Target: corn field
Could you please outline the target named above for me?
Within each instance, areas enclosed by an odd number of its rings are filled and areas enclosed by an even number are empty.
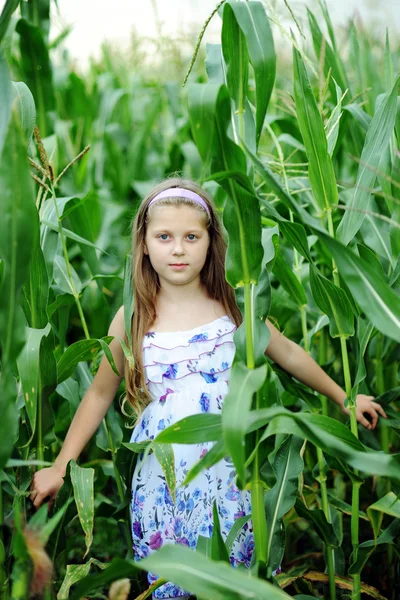
[[[400,165],[399,40],[379,39],[353,21],[338,37],[325,4],[285,28],[268,2],[227,0],[218,4],[211,18],[222,20],[220,44],[200,44],[206,22],[187,62],[172,49],[163,60],[175,60],[177,77],[170,80],[135,66],[109,48],[83,75],[53,58],[68,30],[50,42],[50,0],[7,0],[0,16],[0,302],[1,393],[0,458],[0,599],[146,598],[167,580],[188,589],[199,600],[362,599],[400,599],[400,418],[399,414],[400,308]],[[117,309],[124,304],[128,332],[133,309],[129,226],[141,199],[159,180],[174,173],[194,179],[213,195],[228,242],[226,275],[245,319],[235,335],[236,353],[222,413],[194,415],[162,431],[156,439],[144,444],[129,443],[132,421],[121,411],[122,383],[109,413],[77,463],[71,461],[55,505],[34,510],[28,496],[33,472],[54,462],[73,416],[104,355],[112,362],[107,329]],[[175,491],[172,444],[214,442],[212,449],[188,472],[186,483],[228,454],[232,458],[239,488],[251,490],[255,548],[250,569],[231,569],[228,549],[249,517],[237,518],[225,543],[222,538],[216,511],[212,538],[200,537],[196,550],[167,544],[140,562],[133,561],[129,519],[130,481],[138,452],[159,454],[172,495]],[[346,390],[350,418],[279,368],[263,354],[268,343],[267,316],[291,339],[297,342]],[[374,431],[356,426],[356,393],[372,394],[388,414]],[[275,48],[278,39],[291,49],[292,58],[281,65]],[[146,571],[156,572],[161,578],[147,590]],[[271,576],[280,564],[283,572]]]

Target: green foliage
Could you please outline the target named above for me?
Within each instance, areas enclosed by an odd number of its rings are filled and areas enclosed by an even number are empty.
[[[218,6],[222,21],[221,44],[207,44],[205,66],[189,76],[187,94],[179,92],[187,60],[167,37],[159,38],[156,53],[169,58],[149,69],[136,39],[132,62],[106,45],[84,75],[72,70],[65,58],[57,67],[53,56],[62,39],[49,43],[50,0],[21,3],[22,19],[14,15],[19,2],[6,0],[0,20],[0,136],[0,345],[1,349],[0,504],[0,596],[26,599],[32,582],[34,557],[25,536],[24,522],[35,528],[54,565],[53,584],[46,589],[45,598],[105,597],[109,583],[127,576],[133,580],[133,595],[145,594],[142,569],[161,575],[153,589],[170,579],[201,598],[335,598],[341,586],[360,598],[360,589],[374,597],[398,597],[399,481],[399,437],[400,245],[399,128],[398,87],[399,48],[351,24],[339,39],[323,1],[319,2],[323,20],[308,10],[308,30],[303,48],[292,35],[293,69],[276,57],[274,39],[286,32],[261,2],[227,1]],[[223,221],[228,247],[225,271],[245,320],[235,335],[236,353],[222,415],[195,414],[160,432],[156,439],[142,444],[129,443],[130,434],[117,402],[81,456],[81,467],[72,461],[52,513],[45,506],[33,516],[28,496],[33,466],[42,468],[54,461],[76,410],[104,354],[117,374],[106,333],[114,313],[124,304],[127,360],[132,363],[130,328],[133,311],[130,222],[142,197],[161,179],[176,172],[197,180],[212,194]],[[210,450],[188,472],[184,484],[229,454],[237,473],[237,486],[251,490],[252,514],[237,518],[224,541],[215,504],[213,537],[199,539],[196,552],[181,546],[166,546],[139,562],[133,562],[128,517],[130,481],[136,452],[154,453],[162,468],[173,500],[176,490],[173,444],[214,442]],[[264,357],[270,340],[266,317],[311,354],[346,391],[351,414],[351,430],[344,416]],[[357,430],[354,402],[358,392],[374,395],[390,417],[374,431]],[[228,564],[233,542],[251,518],[255,543],[250,576]],[[274,579],[285,591],[272,584],[272,572],[281,564],[286,573]],[[168,79],[171,69],[181,74],[178,81]],[[385,552],[385,559],[377,561],[375,553]]]

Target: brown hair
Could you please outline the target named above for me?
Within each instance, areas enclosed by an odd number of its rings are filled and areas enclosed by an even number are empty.
[[[202,212],[207,220],[206,225],[210,239],[209,249],[205,263],[200,275],[202,281],[210,297],[220,302],[237,327],[242,321],[242,315],[236,303],[234,290],[225,279],[225,265],[226,243],[222,233],[222,229],[211,198],[202,188],[191,180],[174,177],[165,180],[157,185],[142,201],[133,222],[132,229],[132,282],[134,293],[134,312],[131,325],[132,351],[134,362],[133,368],[125,359],[126,399],[137,419],[151,400],[145,381],[143,362],[142,347],[144,337],[156,319],[155,299],[159,289],[159,279],[158,275],[151,265],[149,258],[144,252],[146,229],[152,207],[148,210],[149,203],[157,194],[166,189],[176,187],[181,187],[197,193],[203,198],[209,209],[210,215],[197,203],[189,199],[180,197],[165,198],[157,201],[157,205],[175,205],[186,204]]]

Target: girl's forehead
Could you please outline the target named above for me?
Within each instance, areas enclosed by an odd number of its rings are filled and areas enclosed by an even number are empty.
[[[150,208],[148,216],[148,228],[164,227],[168,225],[178,227],[198,227],[206,229],[206,214],[186,204],[176,205],[155,205]]]

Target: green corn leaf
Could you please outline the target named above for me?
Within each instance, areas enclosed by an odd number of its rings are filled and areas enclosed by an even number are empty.
[[[20,0],[6,0],[5,4],[0,15],[0,44],[7,31],[8,26],[13,13],[18,7],[20,3]],[[0,155],[1,153],[1,143],[0,145]],[[0,101],[0,107],[2,104]]]
[[[267,14],[262,3],[251,1],[246,3],[228,2],[224,5],[223,20],[235,18],[238,26],[245,37],[249,58],[254,70],[256,93],[256,143],[258,144],[268,106],[274,85],[276,69],[276,58],[274,44]],[[229,79],[238,78],[234,88],[238,92],[240,85],[245,85],[246,77],[245,72],[241,82],[241,73],[237,73]],[[242,51],[239,47],[239,35],[230,40],[231,45],[236,45],[236,50],[239,55]],[[243,55],[237,63],[245,69],[246,53],[243,49]],[[244,107],[242,101],[239,106]],[[235,33],[231,29],[231,35]],[[223,50],[224,48],[224,36],[223,38]],[[229,55],[232,57],[233,51]]]
[[[0,156],[1,156],[11,115],[12,97],[12,90],[10,76],[8,66],[2,50],[0,47]],[[1,38],[1,20],[3,15],[0,15],[0,40]]]
[[[265,349],[267,348],[270,338],[270,333],[266,324],[266,320],[271,304],[271,294],[268,270],[264,269],[261,273],[258,283],[250,286],[252,324],[253,342],[253,351],[255,363],[255,367],[259,367],[265,364]],[[242,323],[234,334],[235,352],[234,362],[241,361],[247,365],[246,330],[246,323],[244,319]],[[245,313],[243,288],[236,289],[236,301],[243,315]],[[264,264],[266,261],[265,238],[263,242],[264,248]],[[263,233],[267,232],[264,229]]]
[[[245,482],[245,455],[244,438],[247,420],[246,417],[251,408],[251,404],[254,393],[261,387],[266,377],[267,372],[267,368],[265,364],[256,369],[248,369],[242,362],[234,362],[231,370],[229,391],[224,399],[222,411],[222,422],[225,444],[229,454],[232,458],[237,473],[238,481]]]
[[[323,65],[325,77],[327,77],[330,69],[331,71],[331,78],[329,82],[329,87],[332,99],[336,98],[335,82],[332,80],[335,80],[341,89],[345,90],[350,88],[345,69],[341,59],[339,53],[334,51],[329,43],[324,37],[315,17],[307,7],[307,12],[310,29],[312,36],[315,53],[319,61],[321,58],[321,53],[324,52],[324,60]]]
[[[222,57],[222,48],[221,44],[207,43],[206,46],[206,51],[205,66],[209,82],[212,83],[218,84],[219,86],[225,83],[224,69]]]
[[[367,449],[342,423],[325,416],[307,413],[294,413],[282,408],[271,408],[251,411],[248,423],[248,433],[269,424],[260,439],[259,444],[272,435],[280,433],[293,434],[308,440],[322,449],[324,453],[340,459],[352,467],[365,473],[374,474],[378,472],[382,475],[396,480],[400,479],[399,471],[400,455],[391,455]]]
[[[94,509],[94,469],[90,468],[80,468],[73,459],[70,463],[71,467],[70,474],[74,493],[74,497],[80,522],[85,535],[86,551],[84,557],[89,552],[93,539]]]
[[[384,514],[392,516],[396,518],[400,518],[400,499],[392,492],[390,492],[367,508],[367,514],[371,523],[376,543],[383,519]]]
[[[90,558],[89,561],[83,564],[73,565],[67,565],[66,569],[66,573],[64,579],[60,588],[57,594],[57,600],[68,600],[71,586],[77,583],[86,577],[89,573],[93,564],[101,569],[103,569],[107,566],[94,558]]]
[[[311,264],[310,271],[310,281],[311,289],[314,300],[320,309],[328,316],[330,323],[330,333],[331,337],[350,337],[354,335],[354,317],[351,305],[345,291],[334,284],[329,280],[321,275],[315,267]]]
[[[64,256],[56,255],[54,259],[54,267],[53,276],[55,282],[63,292],[74,296],[74,297],[82,291],[83,287],[78,275],[71,264],[69,266],[69,272]]]
[[[49,284],[45,261],[40,245],[39,239],[37,239],[34,251],[35,260],[32,262],[29,274],[29,280],[23,289],[24,296],[29,308],[30,316],[29,321],[32,328],[44,328],[52,314],[47,314],[49,290]]]
[[[294,77],[294,92],[298,122],[309,161],[308,171],[310,182],[314,197],[320,209],[325,210],[331,206],[337,204],[338,196],[335,175],[331,158],[328,152],[328,147],[324,127],[301,55],[294,47],[293,49]]]
[[[0,469],[4,466],[10,456],[17,438],[19,415],[16,402],[17,392],[13,368],[14,363],[25,343],[25,318],[19,302],[22,288],[29,276],[29,270],[33,251],[39,235],[38,215],[35,208],[33,190],[27,166],[25,140],[15,111],[13,111],[9,124],[5,141],[0,159],[0,189],[2,212],[0,222],[0,270],[1,274],[0,287],[0,334],[1,356],[0,384],[2,392],[2,434],[0,438]]]
[[[328,545],[334,547],[339,547],[340,543],[334,529],[333,525],[327,521],[326,517],[322,509],[316,509],[312,510],[306,507],[306,506],[298,497],[295,504],[296,512],[305,519],[311,522],[322,540]]]
[[[228,551],[230,553],[235,540],[237,536],[246,523],[253,517],[251,513],[244,516],[238,518],[234,521],[233,525],[228,534],[225,544]]]
[[[193,137],[204,164],[207,166],[210,160],[215,128],[215,121],[214,117],[216,110],[216,106],[219,90],[221,86],[220,83],[210,83],[206,85],[200,84],[192,84],[188,86],[188,104],[191,127]]]
[[[200,460],[191,467],[186,476],[181,486],[186,486],[190,482],[203,470],[212,466],[221,460],[227,455],[227,452],[224,441],[221,437]]]
[[[119,559],[114,559],[102,573],[88,577],[79,582],[71,596],[71,600],[79,600],[84,596],[103,585],[124,577],[132,577],[137,578],[138,569],[156,573],[165,581],[171,581],[201,598],[218,598],[226,600],[235,600],[268,598],[268,600],[287,600],[291,598],[280,588],[255,577],[249,578],[248,574],[221,561],[212,561],[202,554],[182,545],[173,545],[169,544],[162,547],[156,552],[142,560],[137,562]]]
[[[154,443],[153,447],[155,455],[163,471],[168,489],[174,503],[176,503],[176,481],[175,460],[173,448],[172,444],[160,444]]]
[[[328,154],[332,157],[336,144],[338,138],[340,122],[342,111],[342,91],[339,86],[335,82],[337,104],[332,112],[328,121],[325,127],[328,145]]]
[[[381,220],[366,214],[360,230],[364,241],[367,246],[369,252],[374,251],[380,256],[387,260],[392,268],[394,267],[394,261],[395,257],[392,253],[389,225]],[[372,206],[373,212],[377,212],[377,207],[374,201],[372,201]],[[400,237],[400,232],[398,229],[397,233]],[[382,272],[382,266],[378,269]]]
[[[25,402],[25,407],[29,419],[31,430],[31,440],[36,432],[36,420],[38,407],[38,403],[43,404],[45,396],[50,391],[45,389],[51,386],[51,391],[55,390],[56,378],[56,365],[53,353],[53,334],[49,323],[44,329],[37,329],[27,328],[26,339],[26,343],[22,351],[17,360],[20,379]]]
[[[400,80],[400,75],[392,88],[383,98],[373,117],[368,129],[360,161],[354,193],[348,207],[357,211],[347,210],[337,230],[338,239],[346,246],[352,240],[360,228],[365,215],[357,209],[369,210],[371,192],[376,178],[376,170],[383,154],[389,143],[394,128],[397,106],[397,91]]]
[[[358,104],[352,103],[343,107],[343,109],[349,112],[353,117],[356,122],[360,127],[363,132],[366,133],[370,125],[372,119]]]
[[[277,450],[274,455],[272,464],[276,479],[275,485],[269,490],[265,496],[265,508],[267,519],[268,538],[267,555],[269,560],[268,565],[273,571],[280,566],[284,554],[285,544],[285,531],[283,523],[283,518],[295,504],[298,487],[298,480],[304,466],[300,453],[303,441],[299,438],[290,435]]]
[[[162,547],[157,553],[147,557],[138,564],[141,568],[155,572],[163,578],[167,578],[201,598],[223,598],[227,600],[236,600],[250,598],[267,598],[271,600],[285,599],[290,597],[283,590],[258,578],[249,578],[247,574],[221,561],[211,561],[201,554],[196,553],[181,545],[170,545]]]
[[[159,433],[155,439],[156,442],[167,443],[199,443],[211,441],[217,441],[222,438],[222,428],[221,415],[209,413],[199,414],[189,416],[168,427]]]
[[[82,245],[92,247],[90,248],[101,250],[99,251],[104,252],[103,250],[91,242],[78,235],[74,232],[66,228],[62,227],[62,231],[64,236],[77,242]],[[41,219],[41,223],[56,232],[59,232],[59,228],[58,225],[52,223],[45,219]]]
[[[226,80],[228,89],[236,107],[236,111],[243,114],[245,111],[245,102],[247,94],[248,78],[249,74],[248,53],[246,38],[237,21],[233,7],[229,2],[225,2],[223,9],[223,18],[221,35],[223,56],[226,64]]]
[[[378,546],[384,544],[391,544],[400,533],[400,519],[396,518],[379,536],[376,540],[369,540],[362,543],[358,546],[357,553],[357,559],[350,564],[348,572],[350,576],[361,572],[369,558],[376,548]]]
[[[14,103],[19,113],[19,118],[26,142],[26,145],[29,146],[32,136],[36,120],[36,109],[33,96],[27,85],[22,82],[12,82],[12,87]]]
[[[307,305],[307,297],[303,286],[286,262],[280,249],[277,249],[275,256],[275,260],[273,268],[273,272],[282,286],[296,303],[299,307]]]
[[[301,224],[283,220],[279,222],[279,228],[283,235],[296,250],[307,260],[312,264],[312,260],[308,244],[306,232],[304,228]]]
[[[48,50],[41,30],[23,18],[17,22],[16,30],[20,35],[21,65],[24,76],[24,80],[33,94],[37,111],[38,126],[43,139],[49,134],[49,123],[47,113],[54,109],[55,101],[52,77],[52,73]]]
[[[339,272],[354,298],[370,320],[378,330],[396,341],[400,341],[400,306],[397,294],[390,288],[380,273],[375,271],[372,266],[336,240],[318,231],[318,235],[331,253],[338,267]]]
[[[81,340],[69,346],[60,359],[57,364],[58,378],[58,382],[59,384],[72,375],[75,369],[80,361],[86,361],[91,359],[93,355],[102,345],[99,339],[91,339],[87,340]],[[101,339],[108,344],[112,340],[112,336],[106,336]]]
[[[217,501],[214,499],[213,506],[213,530],[211,540],[211,554],[210,558],[214,561],[223,561],[230,564],[228,552],[223,538],[221,533],[220,522],[217,505]]]

